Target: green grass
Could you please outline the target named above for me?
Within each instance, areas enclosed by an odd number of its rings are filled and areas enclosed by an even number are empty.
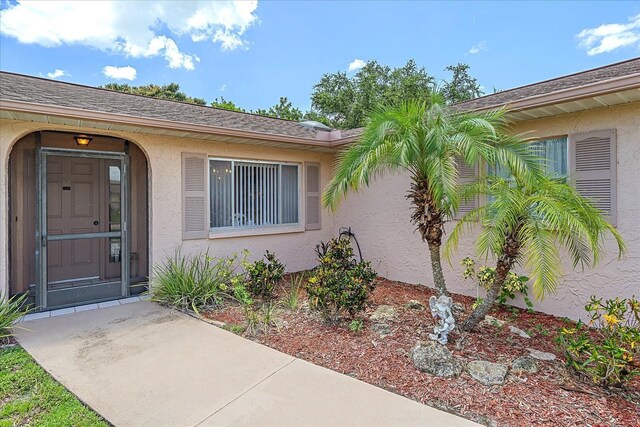
[[[0,427],[4,427],[20,425],[32,426],[109,426],[100,416],[84,405],[71,393],[58,383],[33,360],[28,353],[18,346],[0,350]]]

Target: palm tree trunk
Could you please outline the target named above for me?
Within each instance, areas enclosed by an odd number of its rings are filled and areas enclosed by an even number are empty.
[[[407,198],[413,203],[413,212],[411,218],[412,223],[415,225],[421,236],[422,240],[427,242],[430,254],[430,258],[435,286],[440,296],[444,295],[448,295],[440,256],[445,219],[436,202],[429,188],[428,180],[414,176]]]
[[[440,250],[440,246],[436,245],[428,244],[430,255],[430,261],[431,261],[434,284],[438,292],[439,296],[448,295],[444,276],[441,261]]]

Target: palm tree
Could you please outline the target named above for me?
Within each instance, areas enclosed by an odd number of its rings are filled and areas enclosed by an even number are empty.
[[[490,177],[485,181],[470,185],[461,191],[461,197],[465,198],[478,193],[488,196],[488,203],[465,215],[453,230],[445,246],[444,255],[448,260],[458,243],[462,230],[482,226],[476,244],[479,254],[486,256],[491,254],[497,259],[495,279],[483,301],[462,324],[462,330],[471,331],[483,319],[496,300],[508,274],[516,264],[523,262],[526,269],[530,271],[533,282],[532,287],[536,297],[541,300],[547,292],[555,292],[562,270],[561,248],[566,250],[572,260],[574,268],[579,265],[583,268],[595,265],[602,257],[604,238],[607,233],[613,236],[617,244],[619,258],[625,252],[625,245],[621,236],[603,217],[600,212],[563,179],[546,176],[527,181],[519,178],[517,173],[509,179]]]
[[[442,92],[434,91],[426,101],[413,100],[398,106],[383,106],[374,111],[360,139],[338,155],[334,175],[323,195],[323,204],[335,210],[341,198],[350,190],[357,190],[366,185],[377,175],[402,170],[410,174],[412,181],[407,197],[412,202],[413,210],[411,218],[422,238],[428,245],[435,286],[439,294],[448,294],[442,269],[440,254],[445,223],[457,212],[460,201],[458,169],[462,162],[474,167],[480,160],[492,164],[507,164],[524,176],[540,169],[535,157],[517,138],[506,137],[506,123],[502,109],[479,113],[468,113],[458,112],[447,106]]]

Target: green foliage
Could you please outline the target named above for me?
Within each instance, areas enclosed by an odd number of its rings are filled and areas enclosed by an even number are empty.
[[[253,263],[245,263],[245,267],[247,275],[246,288],[253,297],[260,298],[267,300],[271,300],[276,286],[282,278],[286,267],[276,258],[275,254],[267,250],[264,256],[266,262],[262,259],[258,260]]]
[[[364,328],[364,323],[362,319],[354,319],[350,322],[349,326],[349,330],[354,333],[358,334],[362,332]]]
[[[12,336],[12,329],[14,322],[21,318],[27,312],[23,307],[27,294],[21,294],[5,300],[0,294],[0,343],[4,339]]]
[[[242,312],[246,323],[245,332],[247,335],[254,336],[260,333],[267,335],[273,326],[275,326],[278,312],[278,304],[271,302],[267,302],[258,305],[254,304],[242,304]]]
[[[346,239],[333,239],[326,246],[326,251],[318,256],[319,265],[313,271],[307,282],[306,288],[311,308],[318,311],[328,320],[334,321],[345,312],[352,316],[364,309],[365,303],[370,293],[374,288],[374,281],[376,274],[368,261],[356,262],[350,241]]]
[[[100,416],[84,405],[71,393],[58,383],[31,358],[28,353],[18,346],[0,350],[0,426],[63,426],[86,427],[109,426]]]
[[[279,103],[271,107],[267,110],[262,109],[258,109],[253,112],[256,114],[277,118],[295,121],[300,121],[304,118],[304,113],[298,108],[293,106],[291,102],[287,97],[280,97]]]
[[[528,297],[528,284],[529,278],[510,271],[505,281],[497,298],[497,302],[501,304],[506,304],[508,300],[514,300],[517,293],[522,294],[526,305],[530,310],[534,305]],[[481,266],[477,272],[475,268],[476,263],[473,259],[466,257],[459,262],[465,269],[463,272],[463,278],[477,281],[478,285],[488,291],[495,281],[496,275],[496,269],[491,267]],[[473,307],[474,309],[482,302],[481,298],[479,303],[477,300]]]
[[[640,375],[640,302],[634,297],[627,299],[618,298],[606,300],[592,296],[585,308],[589,315],[589,327],[580,322],[574,327],[568,327],[561,329],[558,341],[564,350],[568,365],[580,374],[586,375],[595,383],[605,386],[620,386],[629,381],[633,376]]]
[[[139,95],[184,102],[199,105],[206,105],[206,101],[204,99],[191,97],[180,91],[180,86],[176,83],[171,83],[163,86],[153,84],[138,86],[132,86],[128,84],[110,83],[99,87],[115,91]]]
[[[238,107],[233,101],[227,100],[223,97],[221,95],[220,99],[216,98],[210,104],[212,107],[227,110],[241,112],[245,112],[247,111],[242,108]]]
[[[294,275],[292,274],[290,277],[290,284],[289,289],[285,291],[285,295],[283,299],[283,304],[289,309],[293,311],[299,307],[301,296],[303,289],[303,284],[306,279],[305,274],[301,273]]]
[[[459,64],[446,67],[446,71],[452,72],[452,79],[444,84],[443,91],[449,104],[453,104],[476,98],[484,94],[483,93],[476,79],[469,75],[469,65],[460,63]]]
[[[191,309],[196,312],[201,308],[207,305],[220,303],[229,290],[235,291],[239,280],[238,276],[235,272],[237,267],[238,255],[227,257],[216,258],[209,256],[209,251],[192,255],[182,255],[180,249],[176,249],[174,255],[167,258],[160,264],[155,266],[151,291],[152,300],[164,304],[182,309]]]

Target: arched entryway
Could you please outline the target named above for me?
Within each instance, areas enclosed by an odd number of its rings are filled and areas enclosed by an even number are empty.
[[[32,304],[39,309],[61,308],[121,298],[140,293],[146,289],[148,273],[148,171],[147,160],[141,149],[132,142],[115,137],[50,131],[30,133],[17,141],[11,152],[9,162],[9,195],[10,295],[27,293]]]

